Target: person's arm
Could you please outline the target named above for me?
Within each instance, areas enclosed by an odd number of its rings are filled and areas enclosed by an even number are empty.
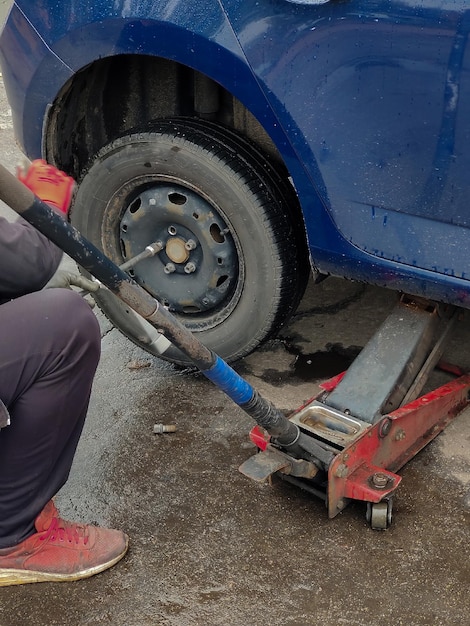
[[[40,290],[56,271],[62,257],[63,252],[32,226],[21,218],[12,223],[0,217],[0,299],[3,300],[20,296],[30,292]]]
[[[20,216],[15,223],[8,222],[5,218],[0,218],[0,302],[42,289],[57,270],[63,252]],[[32,162],[26,170],[18,167],[17,174],[19,180],[66,220],[75,184],[72,178],[43,161],[39,159]]]

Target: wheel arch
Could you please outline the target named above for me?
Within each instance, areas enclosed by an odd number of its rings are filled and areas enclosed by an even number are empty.
[[[287,170],[286,163],[292,156],[289,145],[254,79],[252,86],[245,83],[237,95],[210,76],[178,61],[159,56],[128,54],[112,56],[95,61],[74,74],[62,88],[49,110],[44,128],[43,151],[47,159],[77,179],[95,153],[107,143],[131,130],[143,128],[153,120],[181,116],[195,117],[228,126],[251,140],[279,166]],[[248,107],[248,101],[257,107]],[[254,90],[258,90],[258,97],[254,96]]]

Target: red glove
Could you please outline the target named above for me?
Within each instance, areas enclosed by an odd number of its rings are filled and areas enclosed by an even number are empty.
[[[17,167],[17,178],[25,185],[39,198],[53,208],[58,209],[65,217],[67,215],[75,186],[75,181],[63,172],[50,165],[41,159],[34,160],[25,172],[21,167]]]

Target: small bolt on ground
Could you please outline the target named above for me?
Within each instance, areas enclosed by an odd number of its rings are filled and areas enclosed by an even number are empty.
[[[176,432],[176,425],[174,424],[163,424],[159,423],[161,424],[155,424],[153,428],[154,435],[155,434],[160,434]]]

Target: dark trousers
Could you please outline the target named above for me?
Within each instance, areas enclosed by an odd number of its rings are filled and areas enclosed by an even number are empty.
[[[93,379],[100,355],[100,330],[95,316],[88,304],[77,294],[67,289],[51,289],[34,293],[0,305],[0,398],[10,412],[11,424],[0,430],[0,548],[16,545],[34,532],[34,520],[49,500],[66,483],[87,412]]]

